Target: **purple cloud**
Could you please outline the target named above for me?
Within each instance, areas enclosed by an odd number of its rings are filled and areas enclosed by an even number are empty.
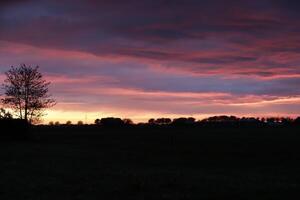
[[[230,1],[226,0],[167,0],[161,1],[133,0],[129,1],[113,0],[108,1],[82,0],[69,1],[31,0],[23,1],[16,0],[12,1],[0,1],[0,69],[3,73],[9,66],[23,63],[41,65],[43,71],[53,82],[52,91],[61,102],[87,103],[94,106],[91,110],[99,109],[112,110],[137,110],[142,114],[154,109],[156,113],[195,114],[231,113],[246,114],[251,110],[254,115],[269,113],[286,115],[290,113],[294,115],[300,112],[298,98],[300,94],[299,86],[300,80],[300,29],[298,9],[300,5],[298,1],[292,0]],[[210,94],[212,98],[202,99],[195,94]],[[74,106],[69,107],[83,111],[85,106]],[[222,97],[214,94],[226,94]],[[64,109],[58,105],[57,109]],[[110,90],[116,93],[106,92]]]

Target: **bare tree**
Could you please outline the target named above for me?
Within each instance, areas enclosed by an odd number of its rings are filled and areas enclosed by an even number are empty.
[[[5,95],[2,101],[3,104],[13,109],[15,113],[20,119],[24,119],[31,123],[39,120],[43,115],[44,109],[54,106],[56,102],[51,96],[48,91],[48,87],[50,83],[43,79],[43,75],[38,71],[39,67],[25,66],[27,65],[23,64],[18,67],[13,67],[5,73],[6,77],[4,81],[3,87],[5,91]]]

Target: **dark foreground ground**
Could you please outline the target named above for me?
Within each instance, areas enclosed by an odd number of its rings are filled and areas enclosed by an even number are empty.
[[[228,199],[298,199],[300,191],[300,134],[299,130],[290,128],[236,129],[132,129],[109,130],[95,129],[85,127],[79,128],[47,128],[34,128],[31,139],[26,141],[0,141],[0,199],[40,200],[113,199],[128,199],[133,200],[154,199]]]

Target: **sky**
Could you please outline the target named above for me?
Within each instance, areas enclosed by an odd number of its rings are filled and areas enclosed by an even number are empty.
[[[11,66],[18,66],[23,63],[27,65],[39,66],[46,79],[51,82],[50,92],[57,101],[57,105],[47,111],[43,122],[56,121],[64,122],[68,120],[75,122],[79,120],[92,122],[96,119],[110,116],[133,119],[135,122],[146,121],[150,118],[165,117],[173,118],[190,116],[200,119],[215,115],[255,116],[255,117],[280,116],[297,117],[300,113],[300,2],[296,0],[0,0],[0,82],[4,80],[4,73]]]

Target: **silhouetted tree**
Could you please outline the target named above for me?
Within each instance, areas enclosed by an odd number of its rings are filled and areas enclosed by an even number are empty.
[[[123,119],[124,124],[129,125],[133,125],[134,124],[132,120],[128,118],[124,118],[126,119]]]
[[[205,126],[212,127],[236,127],[240,125],[247,125],[248,127],[249,121],[251,119],[245,118],[241,118],[241,119],[235,116],[230,116],[223,115],[219,116],[215,116],[211,117],[201,120],[200,124]],[[252,119],[256,120],[255,118]]]
[[[3,108],[1,108],[0,111],[0,119],[12,119],[13,118],[11,113],[7,111]]]
[[[293,122],[294,121],[290,118],[288,117],[284,118],[284,117],[280,119],[282,125],[291,125]]]
[[[107,118],[102,118],[100,121],[101,125],[105,126],[114,127],[118,127],[124,125],[124,123],[122,119],[118,118],[109,117]]]
[[[149,124],[166,125],[167,125],[171,123],[173,121],[169,118],[159,118],[157,119],[151,119],[149,120]]]
[[[148,120],[149,125],[150,124],[154,124],[155,122],[155,120],[156,119],[152,118]]]
[[[93,122],[97,125],[100,125],[101,124],[101,120],[99,119],[97,119]]]
[[[54,124],[53,120],[52,122],[51,120],[49,123],[50,126],[53,126]]]
[[[266,122],[271,125],[274,124],[275,124],[276,120],[276,118],[272,117],[270,117],[266,119]]]
[[[42,74],[38,71],[39,67],[33,67],[23,64],[17,68],[13,67],[5,73],[6,77],[3,85],[5,92],[5,96],[2,100],[3,104],[13,109],[20,119],[24,119],[29,122],[33,122],[35,120],[39,120],[43,113],[43,109],[48,108],[55,105],[55,100],[51,98],[48,91],[48,87],[50,82],[45,81]]]
[[[157,124],[166,125],[171,123],[173,121],[169,118],[160,118],[156,120],[156,122]]]
[[[83,121],[79,121],[78,120],[77,125],[82,126],[84,124]]]
[[[195,123],[196,119],[192,117],[187,118],[181,117],[182,118],[177,118],[173,120],[172,125],[177,125],[175,126],[181,125],[179,126],[184,125],[190,125]]]
[[[294,120],[294,124],[299,125],[300,125],[300,117],[298,117]]]
[[[72,125],[72,123],[69,119],[66,123],[66,125]]]
[[[223,115],[221,116],[217,116],[209,117],[209,118],[202,120],[205,122],[223,122],[221,123],[228,122],[236,122],[240,120],[240,119],[234,116],[227,116]]]
[[[59,126],[60,124],[59,120],[58,122],[57,120],[54,124],[55,126]]]

